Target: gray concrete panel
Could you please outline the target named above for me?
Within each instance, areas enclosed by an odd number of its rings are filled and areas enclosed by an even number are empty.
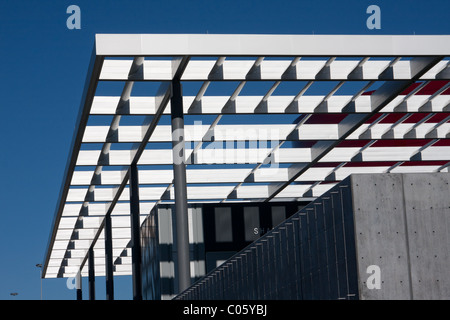
[[[411,287],[409,279],[409,272],[407,252],[405,221],[402,196],[403,192],[401,175],[391,174],[375,175],[371,174],[351,175],[353,199],[355,238],[357,258],[359,298],[363,300],[368,299],[411,299]],[[381,278],[381,289],[369,289],[367,281],[371,275],[366,268],[372,265],[379,266]]]
[[[450,299],[450,273],[449,269],[450,263],[450,190],[449,185],[450,175],[441,173],[429,174],[419,174],[403,174],[404,195],[409,245],[411,278],[413,299]]]

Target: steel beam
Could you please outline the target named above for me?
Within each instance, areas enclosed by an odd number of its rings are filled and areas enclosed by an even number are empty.
[[[78,301],[81,301],[82,299],[82,281],[81,272],[78,272],[76,276],[76,282],[75,280],[76,290],[76,296]]]
[[[106,286],[106,300],[114,300],[114,289],[113,268],[114,268],[113,263],[113,258],[112,235],[112,229],[111,216],[106,214],[104,221],[105,223],[104,227],[105,249],[105,264]]]
[[[130,208],[131,230],[131,239],[132,261],[132,272],[133,294],[133,300],[142,300],[142,277],[141,264],[142,258],[141,254],[140,231],[140,219],[139,196],[139,192],[138,169],[136,164],[132,164],[130,167]]]
[[[175,202],[177,246],[177,253],[178,261],[177,266],[178,276],[179,292],[183,291],[190,286],[191,282],[190,275],[189,235],[188,224],[187,192],[185,154],[184,125],[183,105],[182,94],[182,87],[179,79],[173,79],[172,84],[171,113],[172,137],[173,163],[174,180]]]
[[[88,267],[89,291],[89,300],[95,300],[95,269],[94,256],[94,252],[93,248],[90,248],[88,252]]]

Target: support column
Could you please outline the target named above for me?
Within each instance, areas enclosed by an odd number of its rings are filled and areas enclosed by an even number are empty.
[[[82,282],[81,271],[79,271],[76,276],[76,280],[75,282],[76,288],[76,292],[77,300],[82,300]]]
[[[94,255],[94,251],[92,247],[91,247],[88,252],[88,267],[89,291],[89,300],[95,300],[95,268]]]
[[[136,164],[131,164],[130,169],[130,207],[131,229],[131,239],[132,261],[132,271],[133,293],[133,300],[142,300],[142,275],[141,264],[142,258],[141,254],[140,231],[140,218],[139,195],[138,169]]]
[[[106,279],[106,300],[114,300],[114,294],[113,271],[113,260],[112,237],[112,229],[111,216],[106,214],[105,219],[104,233],[105,235],[105,257]]]
[[[190,286],[191,282],[190,275],[190,254],[189,245],[188,222],[187,194],[186,177],[185,154],[184,125],[183,105],[182,96],[182,89],[180,81],[175,78],[172,82],[171,115],[172,138],[174,185],[175,197],[176,226],[177,242],[177,257],[178,263],[177,267],[178,275],[179,292],[181,292]]]

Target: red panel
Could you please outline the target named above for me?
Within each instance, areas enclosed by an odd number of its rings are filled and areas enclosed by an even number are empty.
[[[310,117],[305,123],[306,124],[337,124],[341,122],[347,115],[348,114],[337,113],[339,114],[315,114]]]
[[[447,89],[443,91],[444,92],[440,94],[442,95],[450,95],[450,88]]]
[[[442,80],[434,80],[436,81],[432,81],[424,87],[417,92],[416,95],[432,95],[435,93],[450,81]]]
[[[423,146],[433,140],[431,139],[414,139],[402,140],[398,139],[400,140],[379,140],[372,145],[371,147],[412,147],[419,146],[417,147]]]
[[[391,124],[396,122],[406,115],[406,113],[390,113],[384,118],[379,122],[382,123],[389,123]]]
[[[318,162],[312,167],[317,168],[322,168],[324,167],[335,168],[341,164],[341,162]]]
[[[433,144],[433,146],[441,147],[446,146],[450,146],[450,139],[440,139],[440,140]]]
[[[450,113],[437,113],[429,119],[424,122],[427,123],[438,123],[442,121],[447,117],[450,116]]]
[[[401,91],[400,95],[406,95],[410,93],[420,85],[422,84],[420,83],[415,83],[411,85],[406,89],[402,92]]]
[[[413,114],[405,120],[404,119],[403,123],[417,123],[423,119],[430,114],[428,113],[415,113]]]
[[[345,140],[341,142],[335,147],[348,147],[346,148],[356,147],[361,148],[371,141],[372,140]]]
[[[367,120],[366,120],[365,124],[370,124],[374,122],[380,117],[384,114],[381,113],[376,113]]]
[[[378,162],[372,161],[374,162],[367,161],[365,162],[350,162],[343,166],[346,167],[390,167],[396,164],[398,162],[394,161],[382,161]]]
[[[442,161],[409,161],[402,164],[401,166],[441,166],[446,164],[450,161],[445,161],[446,160]]]

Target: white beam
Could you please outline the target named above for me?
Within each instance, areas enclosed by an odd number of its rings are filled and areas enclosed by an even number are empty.
[[[181,56],[185,55],[198,56],[299,56],[405,56],[446,55],[450,52],[450,36],[446,35],[321,35],[249,35],[227,34],[218,35],[212,34],[96,34],[96,54],[103,56]]]
[[[353,111],[344,109],[354,96],[348,95],[334,95],[328,98],[326,108],[317,108],[326,96],[319,95],[307,95],[301,94],[297,96],[275,95],[269,96],[265,102],[266,108],[256,109],[265,96],[236,96],[233,100],[233,108],[225,108],[230,98],[229,96],[204,96],[195,104],[196,96],[183,96],[184,113],[193,115],[200,114],[245,114],[262,113],[273,114],[296,113],[336,113],[347,112],[366,113],[371,111],[371,95],[360,95],[353,100]],[[414,95],[404,102],[405,95],[399,95],[381,110],[381,112],[449,112],[450,95]],[[128,109],[119,111],[123,115],[155,115],[155,106],[154,97],[130,97]],[[116,111],[115,105],[118,97],[97,96],[94,100],[91,115],[114,115]],[[163,114],[170,114],[170,102],[169,105]]]

